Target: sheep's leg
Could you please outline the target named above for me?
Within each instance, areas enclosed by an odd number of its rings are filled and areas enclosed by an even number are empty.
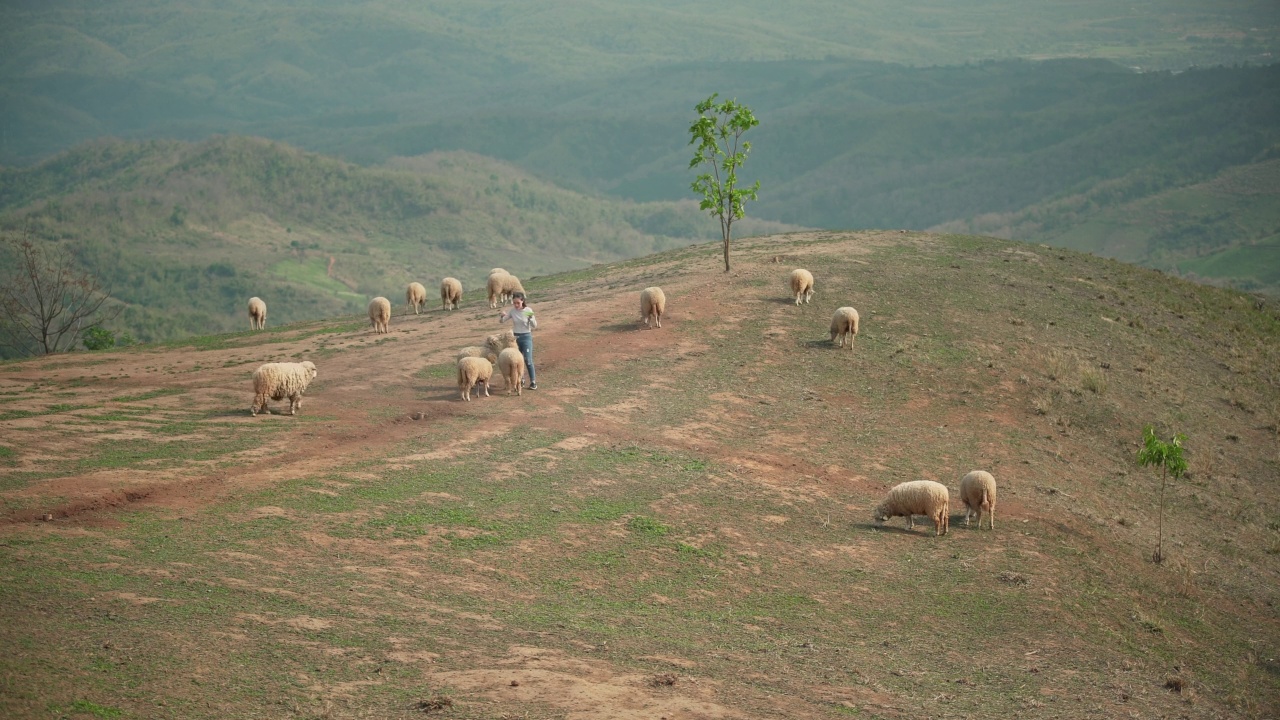
[[[914,518],[912,514],[907,514],[908,522],[908,529],[914,529]]]

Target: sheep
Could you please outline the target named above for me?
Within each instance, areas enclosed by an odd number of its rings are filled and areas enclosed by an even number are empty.
[[[812,274],[808,270],[802,269],[794,269],[790,276],[790,288],[795,297],[795,304],[799,305],[803,302],[807,304],[814,293],[814,279]]]
[[[493,365],[487,359],[479,357],[463,357],[457,361],[457,378],[459,390],[463,400],[469,401],[472,388],[478,385],[484,385],[484,393],[486,397],[490,396],[488,386],[493,370]],[[476,390],[477,398],[480,390]]]
[[[505,381],[508,395],[514,390],[518,396],[522,395],[523,381],[527,371],[523,355],[518,348],[505,348],[498,357],[498,368]]]
[[[960,497],[966,509],[965,516],[965,526],[969,527],[971,514],[976,514],[978,518],[978,529],[981,529],[983,511],[987,513],[990,529],[994,531],[994,519],[996,499],[996,484],[993,476],[988,471],[974,470],[963,476],[960,483]]]
[[[265,328],[267,312],[266,305],[260,298],[255,296],[248,301],[248,313],[251,324],[251,329],[256,330]]]
[[[254,398],[250,413],[255,417],[260,411],[266,414],[270,414],[267,404],[268,399],[279,401],[287,397],[290,401],[290,414],[295,416],[302,403],[302,396],[311,381],[317,374],[315,365],[310,361],[292,362],[267,363],[260,366],[253,374]]]
[[[846,335],[849,342],[849,348],[853,349],[853,342],[859,331],[859,315],[856,309],[847,306],[837,309],[833,315],[830,326],[830,338],[834,342],[839,338],[838,347],[844,348]]]
[[[452,277],[446,277],[441,281],[440,294],[444,310],[446,311],[459,308],[458,307],[463,295],[463,287],[460,281]]]
[[[478,346],[467,346],[459,350],[455,357],[456,360],[466,357],[482,357],[487,359],[492,363],[496,363],[498,358],[494,351],[488,347]]]
[[[413,308],[415,315],[420,314],[419,310],[426,301],[426,292],[425,287],[420,283],[416,282],[412,282],[408,284],[406,292],[406,303]]]
[[[908,519],[908,528],[914,528],[913,515],[922,515],[930,517],[935,525],[935,536],[947,534],[949,527],[949,492],[945,485],[932,481],[921,480],[902,483],[892,488],[885,499],[874,509],[873,518],[877,524],[882,523],[893,517],[905,515]]]
[[[368,308],[368,313],[374,329],[375,333],[389,333],[389,323],[391,315],[391,304],[387,298],[379,296],[370,301]]]
[[[496,308],[505,304],[504,289],[504,278],[510,276],[504,271],[500,273],[491,273],[488,277],[486,284],[489,304],[490,308]]]
[[[514,333],[510,329],[499,333],[485,337],[485,345],[491,353],[497,356],[505,349],[518,347]]]
[[[495,276],[501,278],[501,289],[500,304],[504,304],[511,301],[513,293],[517,292],[524,293],[525,291],[521,282],[516,276],[507,273]]]
[[[648,287],[642,291],[640,299],[642,319],[647,327],[661,327],[661,317],[665,310],[665,295],[660,287]]]

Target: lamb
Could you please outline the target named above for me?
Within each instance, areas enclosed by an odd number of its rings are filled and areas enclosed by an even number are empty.
[[[492,363],[497,363],[497,356],[491,348],[480,346],[468,346],[460,349],[455,358],[455,360],[465,357],[481,357],[487,359]]]
[[[790,288],[795,297],[795,304],[799,305],[803,302],[807,304],[814,293],[814,279],[812,274],[808,270],[802,269],[794,269],[790,276]]]
[[[251,323],[251,329],[256,330],[265,328],[265,323],[267,314],[266,303],[259,298],[255,296],[248,301],[248,312]]]
[[[523,382],[527,371],[523,355],[518,348],[505,348],[498,357],[498,368],[505,381],[508,395],[514,390],[518,396],[522,395]]]
[[[913,515],[924,515],[932,519],[935,525],[935,536],[946,534],[949,528],[949,490],[943,485],[934,481],[921,480],[902,483],[892,488],[885,499],[874,509],[873,518],[877,524],[882,523],[893,517],[900,516],[908,516],[908,528],[914,528]]]
[[[368,308],[368,313],[374,329],[375,333],[389,333],[389,323],[391,315],[391,304],[387,298],[379,296],[370,301]]]
[[[963,476],[960,483],[960,497],[966,509],[965,516],[965,526],[969,527],[971,514],[978,514],[978,529],[981,529],[983,511],[987,512],[990,529],[994,531],[994,519],[996,499],[996,484],[993,476],[988,471],[974,470]]]
[[[478,385],[483,385],[485,397],[489,397],[488,385],[493,371],[493,365],[487,359],[479,357],[465,357],[458,360],[457,367],[457,378],[459,390],[463,400],[469,401],[472,388]],[[479,389],[476,396],[479,397]]]
[[[661,317],[665,310],[665,295],[661,288],[655,286],[644,289],[640,296],[642,318],[647,327],[661,327]]]
[[[406,295],[406,303],[413,308],[415,315],[418,315],[421,307],[426,301],[426,292],[425,287],[420,283],[416,282],[412,282],[407,286]]]
[[[267,404],[268,399],[279,401],[287,397],[290,401],[290,415],[295,415],[301,406],[302,396],[311,381],[317,374],[315,365],[310,361],[298,362],[284,362],[263,364],[253,373],[254,397],[251,413],[255,417],[260,411],[266,414],[270,414]]]
[[[846,335],[848,337],[849,349],[853,349],[853,342],[859,331],[859,315],[856,309],[845,306],[837,309],[833,315],[830,327],[830,338],[834,343],[839,336],[838,347],[844,348]]]
[[[485,337],[485,345],[493,355],[497,356],[505,349],[518,347],[514,333],[510,330]]]
[[[446,277],[441,281],[440,294],[444,310],[446,311],[459,308],[458,307],[463,294],[463,287],[458,279],[451,277]]]

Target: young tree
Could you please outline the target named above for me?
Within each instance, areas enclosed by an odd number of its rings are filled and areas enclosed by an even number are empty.
[[[1162,523],[1165,504],[1165,492],[1168,478],[1180,479],[1187,471],[1187,464],[1182,454],[1182,446],[1186,436],[1177,433],[1169,443],[1159,440],[1152,426],[1147,426],[1144,431],[1144,447],[1138,452],[1137,461],[1142,466],[1160,465],[1162,473],[1158,527],[1158,546],[1152,557],[1153,562],[1161,563],[1164,557],[1162,549]]]
[[[5,257],[9,268],[0,278],[0,342],[11,352],[19,355],[52,353],[73,348],[82,330],[118,313],[118,309],[104,317],[94,318],[110,296],[94,277],[75,268],[67,251],[48,244],[38,244],[25,232],[22,237],[7,236],[1,241],[0,257]]]
[[[691,145],[697,145],[697,151],[689,165],[691,169],[703,165],[709,166],[709,172],[699,175],[691,185],[694,192],[702,197],[700,207],[719,219],[721,223],[725,272],[730,270],[729,250],[732,223],[745,215],[744,204],[746,200],[756,200],[760,184],[744,189],[738,187],[737,170],[744,164],[751,147],[750,142],[740,140],[745,132],[759,123],[748,107],[732,99],[716,104],[717,92],[695,107],[700,117],[690,126]]]

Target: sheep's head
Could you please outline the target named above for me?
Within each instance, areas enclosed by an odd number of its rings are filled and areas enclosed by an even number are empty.
[[[885,509],[884,505],[879,505],[873,511],[873,519],[876,524],[881,524],[887,521],[890,517],[889,513]]]
[[[313,362],[309,361],[304,361],[302,364],[303,367],[310,372],[310,376],[314,379],[317,375],[317,371],[315,366]]]

